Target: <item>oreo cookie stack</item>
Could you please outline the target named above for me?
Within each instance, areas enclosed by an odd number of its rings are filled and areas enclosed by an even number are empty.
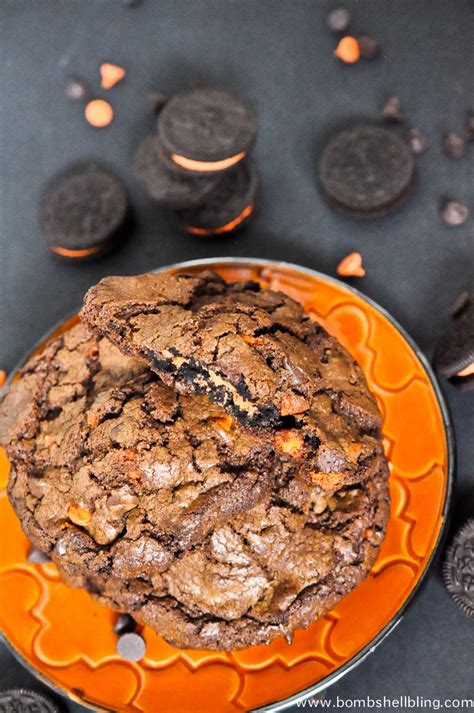
[[[247,159],[254,143],[257,129],[255,111],[249,103],[234,95],[218,89],[198,88],[176,95],[166,102],[159,115],[157,131],[143,140],[136,151],[134,165],[136,176],[144,185],[149,195],[160,205],[174,211],[183,229],[193,235],[211,236],[229,233],[242,226],[253,212],[257,185],[256,172]]]

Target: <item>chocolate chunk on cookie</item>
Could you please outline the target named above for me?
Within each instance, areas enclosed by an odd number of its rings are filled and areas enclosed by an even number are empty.
[[[177,215],[184,230],[191,234],[201,236],[214,236],[232,233],[244,226],[247,221],[254,211],[258,184],[256,170],[247,163],[241,163],[230,172],[226,173],[210,198],[197,208],[179,211]]]
[[[330,489],[366,478],[381,460],[380,414],[358,365],[333,337],[306,315],[300,305],[284,294],[263,289],[253,282],[228,284],[213,273],[165,275],[151,273],[136,277],[113,277],[104,279],[87,293],[81,317],[91,329],[113,341],[125,353],[140,358],[154,370],[167,385],[185,394],[204,394],[244,425],[260,431],[270,430],[275,448],[319,486]]]
[[[40,223],[44,238],[49,249],[63,258],[78,260],[83,260],[98,256],[112,247],[119,238],[119,231],[126,219],[129,205],[126,190],[118,177],[109,170],[95,164],[75,164],[55,178],[43,197],[40,209]]]
[[[374,217],[384,215],[399,205],[409,195],[414,179],[415,166],[412,153],[405,140],[394,131],[372,124],[359,124],[334,134],[323,150],[319,166],[319,172],[322,189],[332,205],[351,217]]]
[[[169,169],[163,159],[163,154],[158,139],[154,134],[144,139],[140,144],[136,152],[134,162],[134,168],[136,176],[142,182],[151,198],[164,207],[172,209],[195,208],[200,205],[215,191],[217,184],[221,180],[219,176],[211,175],[203,177],[182,173],[178,173]]]
[[[256,115],[251,105],[235,95],[225,91],[209,88],[200,88],[177,94],[166,103],[158,118],[158,136],[169,160],[176,170],[183,170],[198,174],[209,174],[223,171],[235,165],[245,157],[254,142],[256,131]]]

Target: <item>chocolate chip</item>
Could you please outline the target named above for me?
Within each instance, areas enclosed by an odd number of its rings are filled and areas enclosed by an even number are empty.
[[[464,310],[468,305],[470,303],[471,299],[470,293],[466,290],[458,295],[452,305],[450,311],[450,315],[453,317],[459,316]]]
[[[67,82],[66,89],[66,94],[69,99],[73,101],[80,101],[86,98],[90,93],[90,88],[87,82],[77,77],[70,77]]]
[[[329,12],[327,19],[327,24],[330,30],[337,33],[344,32],[348,27],[350,23],[351,19],[350,13],[346,8],[342,7],[338,7]]]
[[[374,59],[379,55],[380,51],[380,47],[378,41],[374,38],[368,35],[362,35],[357,38],[359,43],[360,57],[364,59]]]
[[[31,563],[38,564],[43,564],[51,562],[51,558],[47,554],[36,548],[32,548],[29,552],[27,556],[27,561]]]
[[[402,123],[406,121],[406,115],[401,109],[401,104],[399,98],[395,96],[390,96],[386,101],[382,108],[382,115],[385,120],[398,123]]]
[[[134,619],[128,614],[124,613],[119,615],[117,619],[113,628],[114,633],[118,635],[134,632],[136,628],[136,623]]]
[[[462,158],[465,154],[466,148],[464,139],[459,135],[453,132],[450,132],[443,137],[442,146],[445,154],[451,158],[458,159]]]
[[[146,645],[144,639],[139,634],[131,632],[121,635],[117,642],[117,653],[128,661],[138,661],[143,658],[146,652]]]
[[[463,225],[467,220],[469,216],[469,209],[464,205],[456,201],[447,201],[442,206],[440,213],[441,218],[448,226],[456,226]]]
[[[426,150],[427,146],[427,141],[425,136],[420,130],[416,128],[411,128],[409,134],[409,141],[411,149],[414,154],[421,154]]]

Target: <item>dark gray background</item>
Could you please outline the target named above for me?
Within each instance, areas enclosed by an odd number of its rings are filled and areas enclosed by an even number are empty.
[[[474,110],[474,7],[471,0],[362,0],[344,3],[353,10],[353,33],[368,32],[380,39],[382,58],[347,68],[333,58],[335,39],[325,28],[326,12],[334,3],[314,0],[145,0],[136,8],[125,8],[119,0],[11,0],[0,0],[0,324],[0,368],[9,370],[44,332],[79,305],[85,289],[105,274],[140,272],[183,259],[228,255],[264,257],[289,260],[334,275],[337,263],[349,250],[361,251],[368,275],[356,285],[394,314],[429,356],[447,322],[449,306],[460,291],[472,285],[474,218],[461,228],[447,228],[437,217],[437,204],[445,194],[466,202],[474,213],[474,143],[465,158],[456,162],[441,155],[440,136],[446,130],[462,131],[467,110]],[[259,210],[248,229],[237,236],[205,240],[178,234],[169,218],[149,202],[132,177],[130,163],[135,145],[153,126],[146,93],[153,88],[168,93],[200,82],[221,85],[249,97],[257,106],[260,130],[255,154],[263,185]],[[352,117],[375,116],[387,95],[399,95],[413,125],[426,132],[430,149],[419,160],[419,180],[415,195],[401,210],[383,219],[359,222],[336,216],[323,202],[317,190],[317,155],[326,133]],[[440,698],[474,697],[474,624],[459,613],[444,590],[438,564],[433,567],[425,587],[393,635],[372,656],[328,692],[329,697],[417,695]],[[101,261],[87,265],[68,265],[47,254],[37,227],[37,203],[45,181],[71,159],[98,157],[113,165],[129,186],[137,216],[137,228],[123,247]],[[472,462],[474,393],[461,393],[443,383],[452,412],[458,445],[458,479],[455,491],[453,527],[474,514],[474,469]],[[64,89],[67,75],[78,74],[89,80],[98,96],[102,96],[97,67],[107,59],[127,68],[127,80],[106,94],[116,110],[112,126],[96,131],[85,123],[81,106],[65,99]],[[39,685],[2,649],[0,663],[0,686]],[[80,708],[64,702],[66,711]]]

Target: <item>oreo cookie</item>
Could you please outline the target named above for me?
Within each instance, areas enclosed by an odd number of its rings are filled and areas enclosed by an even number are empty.
[[[354,217],[376,217],[385,215],[394,208],[398,207],[409,194],[414,181],[415,165],[413,155],[406,141],[395,131],[368,123],[355,125],[338,132],[331,137],[322,152],[319,168],[322,189],[330,204],[345,214]]]
[[[242,227],[252,214],[254,210],[258,181],[256,171],[247,163],[241,163],[235,169],[224,176],[215,191],[210,201],[195,209],[178,211],[177,216],[184,230],[191,234],[202,236],[215,236],[230,233]]]
[[[47,697],[33,690],[27,689],[10,689],[0,692],[0,713],[60,713],[59,708]]]
[[[443,568],[444,580],[448,591],[464,615],[474,620],[474,519],[470,519],[457,533],[447,552]]]
[[[46,243],[50,250],[64,258],[76,260],[83,260],[98,256],[112,247],[118,239],[120,228],[124,225],[128,212],[129,204],[125,188],[116,175],[109,170],[95,164],[74,164],[53,179],[42,200],[40,208],[40,224]]]
[[[172,209],[192,208],[200,205],[215,189],[217,184],[222,178],[218,175],[213,175],[198,177],[192,174],[178,173],[172,170],[165,164],[162,150],[158,139],[154,134],[144,139],[140,144],[136,152],[134,162],[134,169],[136,177],[143,183],[149,195],[161,206]]]
[[[474,375],[474,302],[469,297],[456,313],[446,331],[439,340],[435,350],[434,363],[436,370],[448,378],[471,379]]]
[[[255,139],[257,126],[255,112],[249,103],[234,95],[219,89],[201,88],[177,94],[166,103],[158,118],[158,136],[171,166],[178,170],[189,172],[199,175],[216,173],[224,171],[239,163],[248,153]]]

